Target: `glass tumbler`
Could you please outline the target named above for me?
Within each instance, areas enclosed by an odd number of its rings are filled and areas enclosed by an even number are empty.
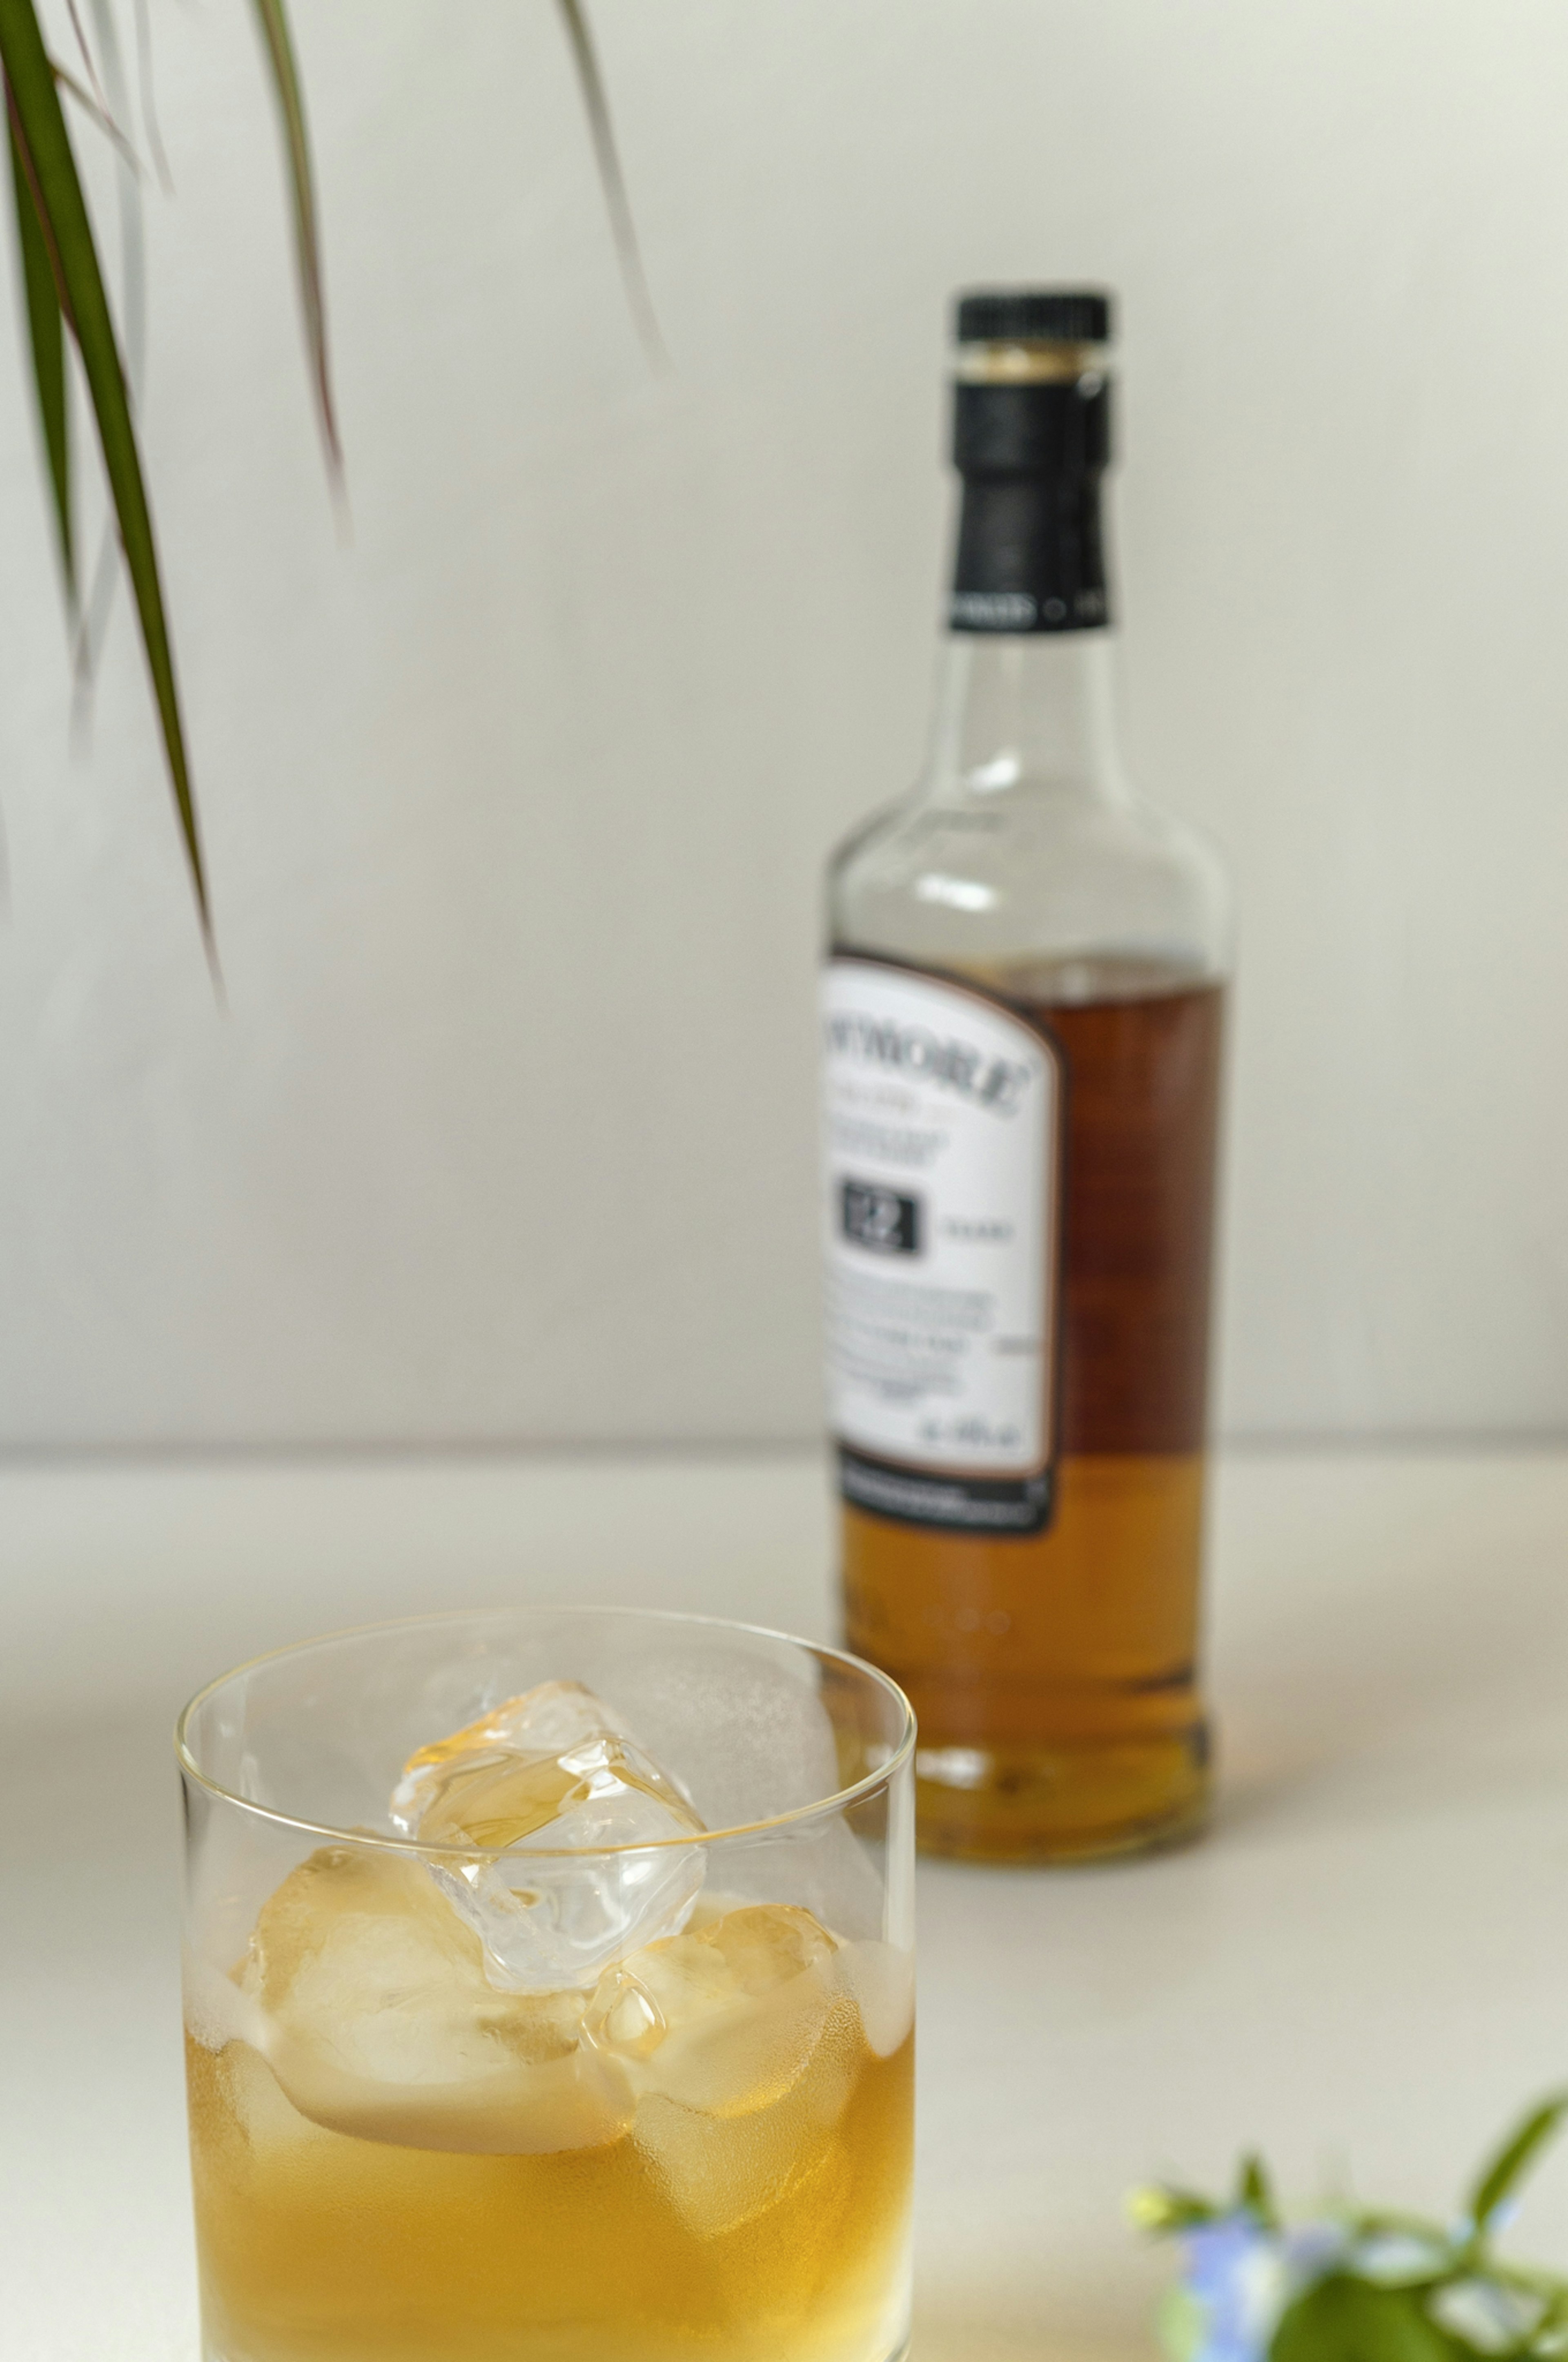
[[[892,1682],[847,1655],[740,1624],[629,1611],[565,1609],[434,1616],[332,1636],[260,1658],[203,1690],[177,1728],[187,1821],[185,2018],[203,2351],[208,2362],[891,2362],[906,2352],[912,2125],[913,1715]]]

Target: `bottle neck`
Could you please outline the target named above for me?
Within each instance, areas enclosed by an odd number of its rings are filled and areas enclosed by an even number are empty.
[[[1114,738],[1106,557],[1100,493],[1110,456],[1110,384],[1094,356],[1050,353],[1025,380],[963,374],[955,387],[954,458],[964,484],[930,785],[936,795],[981,798],[1034,790],[1113,801],[1124,798]]]
[[[934,795],[962,800],[1036,791],[1110,801],[1126,799],[1115,740],[1112,635],[1105,629],[1014,635],[953,632],[943,648],[928,782]]]
[[[948,623],[955,631],[1010,635],[1073,633],[1104,627],[1110,617],[1100,492],[1110,453],[1109,385],[1103,372],[1091,369],[1055,381],[1015,383],[960,381],[955,388],[954,456],[963,484]]]

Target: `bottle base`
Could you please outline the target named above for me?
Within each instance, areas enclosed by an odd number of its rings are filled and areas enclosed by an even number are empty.
[[[916,1839],[921,1851],[930,1855],[1003,1865],[1070,1866],[1156,1851],[1194,1841],[1207,1826],[1212,1793],[1207,1731],[1201,1727],[1185,1736],[1086,1748],[923,1748],[916,1756]]]

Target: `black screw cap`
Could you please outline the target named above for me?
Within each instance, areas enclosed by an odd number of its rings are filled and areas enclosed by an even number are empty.
[[[990,342],[1046,341],[1070,343],[1104,343],[1112,337],[1112,300],[1107,292],[1091,289],[992,289],[970,291],[960,295],[956,304],[956,340],[960,344]]]

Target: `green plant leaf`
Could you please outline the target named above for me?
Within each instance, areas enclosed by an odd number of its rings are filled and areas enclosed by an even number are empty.
[[[77,596],[71,486],[71,458],[64,330],[57,276],[30,180],[25,149],[18,133],[8,80],[5,88],[8,146],[11,159],[16,222],[35,391],[53,495],[57,534],[68,609],[73,618]]]
[[[343,463],[329,365],[323,267],[314,182],[302,94],[284,0],[254,0],[284,136],[285,157],[292,204],[300,294],[320,425],[334,484],[341,480]]]
[[[107,113],[107,101],[76,0],[66,0],[66,6],[81,58],[98,101]]]
[[[1263,2160],[1256,2152],[1249,2152],[1243,2158],[1239,2169],[1234,2204],[1237,2209],[1250,2212],[1262,2225],[1272,2227],[1277,2224],[1277,2213],[1271,2183]]]
[[[166,193],[172,193],[174,182],[160,129],[153,69],[150,17],[147,0],[135,0],[135,26],[141,120],[144,136],[160,184]]]
[[[55,62],[53,70],[57,84],[74,99],[87,116],[112,143],[131,170],[139,175],[143,167],[129,139],[105,106],[68,70]]]
[[[1269,2347],[1269,2362],[1469,2362],[1473,2348],[1429,2319],[1419,2293],[1405,2289],[1378,2286],[1341,2272],[1320,2279],[1284,2311]]]
[[[121,153],[115,176],[119,237],[119,281],[115,312],[123,362],[133,414],[138,407],[145,376],[146,297],[143,190],[146,174]],[[73,727],[79,735],[86,731],[91,684],[105,635],[120,573],[118,540],[112,513],[104,522],[90,582],[84,576],[75,653],[77,671]],[[104,90],[109,113],[117,123],[132,124],[135,113],[112,0],[89,0],[102,68],[101,79],[94,72],[93,86]]]
[[[57,280],[59,304],[82,359],[146,652],[178,815],[209,958],[214,951],[207,887],[151,516],[121,362],[93,236],[50,64],[31,0],[0,0],[0,64],[7,83],[10,119]]]
[[[1568,2093],[1559,2093],[1541,2104],[1511,2133],[1478,2177],[1468,2200],[1468,2211],[1477,2239],[1485,2235],[1501,2205],[1530,2168],[1541,2148],[1554,2136],[1568,2111]]]
[[[619,155],[605,83],[583,0],[560,0],[561,13],[577,72],[628,304],[651,363],[663,370],[670,363],[647,281]]]

